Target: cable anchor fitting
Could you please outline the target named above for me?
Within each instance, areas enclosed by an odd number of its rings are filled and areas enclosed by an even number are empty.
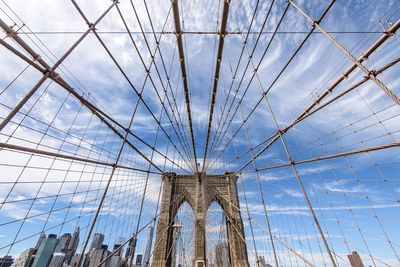
[[[89,28],[89,29],[94,30],[98,30],[95,28],[95,24],[90,22],[87,23],[87,24]]]

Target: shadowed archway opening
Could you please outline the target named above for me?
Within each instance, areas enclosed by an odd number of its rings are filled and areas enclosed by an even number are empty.
[[[175,216],[174,221],[171,227],[173,228],[172,235],[173,235],[172,242],[171,250],[169,253],[171,256],[171,265],[169,266],[178,267],[178,266],[187,267],[192,266],[193,257],[194,253],[194,216],[192,208],[186,200],[181,204]]]
[[[206,216],[206,258],[209,266],[228,267],[232,265],[230,265],[229,246],[228,237],[226,223],[226,217],[224,212],[220,205],[217,201],[213,201],[210,205],[207,211]]]

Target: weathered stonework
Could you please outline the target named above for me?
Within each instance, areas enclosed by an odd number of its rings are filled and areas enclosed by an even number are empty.
[[[162,176],[163,184],[163,192],[161,206],[161,212],[158,222],[156,232],[156,246],[153,257],[152,267],[160,267],[171,266],[171,257],[168,252],[171,248],[173,239],[173,235],[172,224],[179,208],[183,202],[187,201],[192,208],[195,222],[194,253],[193,267],[204,267],[207,265],[206,258],[206,245],[205,218],[208,208],[213,201],[217,201],[227,216],[227,232],[229,243],[230,262],[232,267],[249,267],[246,244],[243,239],[245,238],[244,233],[243,222],[240,213],[234,206],[239,207],[239,201],[237,191],[237,176],[232,176],[231,172],[224,175],[206,175],[202,174],[200,177],[189,175],[177,175],[174,173],[167,173]]]

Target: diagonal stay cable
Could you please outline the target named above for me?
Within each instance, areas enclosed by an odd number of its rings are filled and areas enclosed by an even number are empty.
[[[52,152],[38,149],[30,148],[22,146],[5,143],[0,143],[0,148],[5,149],[23,152],[36,154],[65,159],[95,164],[124,169],[141,172],[157,174],[161,174],[161,172],[148,171],[146,170],[128,166],[124,165],[115,164],[107,162],[75,156],[56,152]]]
[[[373,81],[398,105],[400,105],[400,99],[385,85],[377,78],[375,74],[368,69],[358,60],[345,48],[330,34],[324,30],[325,29],[320,26],[320,22],[314,20],[302,9],[295,3],[291,0],[287,0],[308,20],[311,21],[313,28],[317,28],[323,34],[340,50],[354,63],[353,68],[357,67],[360,69]],[[395,31],[400,28],[400,19],[393,24],[391,28]],[[388,38],[388,34],[385,33],[385,37]]]
[[[323,98],[317,97],[319,98],[313,102],[306,110],[291,123],[283,129],[281,129],[282,133],[285,133],[289,128],[293,127],[300,122],[329,105],[351,92],[369,80],[367,76],[355,83],[351,86],[328,100],[317,106]],[[250,153],[264,144],[271,141],[276,141],[277,133],[275,133],[270,136],[251,148],[240,154],[237,158],[241,158],[246,155]],[[371,70],[377,75],[382,73],[391,67],[400,62],[400,57],[398,57],[376,70]],[[229,165],[236,160],[234,159],[224,164],[221,168],[223,168],[227,165]],[[388,109],[387,107],[381,110],[376,112],[377,114],[384,111]],[[362,119],[367,119],[373,115],[368,115]],[[393,104],[389,108],[394,106],[397,104]],[[333,89],[329,89],[331,93]],[[268,144],[269,148],[272,144]],[[313,109],[314,105],[317,108]]]
[[[222,136],[221,135],[215,144],[216,147],[219,147],[225,136],[232,122],[234,117],[240,106],[243,101],[243,99],[249,88],[257,72],[259,67],[263,61],[274,39],[275,39],[276,33],[279,29],[288,11],[290,5],[287,4],[281,16],[275,29],[274,33],[271,37],[258,63],[256,68],[254,68],[253,73],[250,79],[242,96],[239,100],[235,110],[228,123]],[[291,62],[298,53],[308,39],[311,35],[310,31],[309,34],[304,38],[302,42],[282,69],[280,73],[275,80],[275,82]],[[238,128],[224,147],[220,152],[215,158],[215,159],[219,158],[229,145],[230,143],[235,137],[243,126],[243,122]],[[249,114],[243,121],[245,123],[254,112],[263,99],[263,95],[260,100],[257,102],[256,106],[254,106]],[[224,124],[225,124],[229,114],[230,110],[228,110],[228,113],[225,119]],[[236,90],[237,94],[240,88],[241,82]],[[244,80],[245,73],[243,73],[241,80]],[[233,107],[233,101],[232,101],[230,109]],[[209,165],[213,166],[211,165],[217,160],[215,160]],[[248,61],[250,62],[251,58],[250,55]],[[252,53],[255,51],[254,47]],[[250,64],[248,62],[247,66]],[[272,87],[274,83],[270,86]],[[233,80],[232,83],[233,86]]]
[[[189,167],[190,165],[183,156],[182,154],[176,145],[172,140],[170,136],[157,118],[147,102],[143,99],[143,95],[140,93],[126,73],[123,69],[119,62],[116,59],[108,47],[104,42],[102,38],[97,33],[95,28],[90,26],[93,23],[90,23],[86,16],[77,4],[75,0],[71,0],[71,1],[79,13],[88,25],[100,43],[112,60],[114,64],[118,69],[135,93],[140,101],[144,106],[151,116],[156,122],[160,127],[167,138],[187,164],[188,164]]]
[[[270,85],[265,91],[247,116],[244,121],[245,122],[250,118],[257,108],[261,103],[268,93],[276,83],[283,73],[287,68],[294,58],[299,52],[316,28],[314,26],[303,40],[299,46],[295,51],[281,70]],[[271,137],[266,138],[271,140],[260,152],[255,155],[256,159],[259,156],[278,139],[278,133],[276,133]],[[243,122],[238,128],[224,147],[221,151],[219,155],[221,155],[236,136],[239,132],[243,126]],[[317,23],[320,23],[327,13],[335,1],[331,1],[330,3],[319,18]],[[260,65],[260,62],[255,69],[254,68],[253,79]],[[248,166],[251,162],[254,159],[252,158],[244,165]],[[353,70],[356,68],[354,66]],[[250,82],[253,80],[251,78]],[[283,130],[280,131],[284,132]],[[290,1],[289,4],[290,6]]]
[[[0,42],[2,45],[43,73],[43,77],[9,114],[3,121],[0,126],[0,130],[17,114],[22,107],[30,98],[47,78],[49,78],[56,82],[79,100],[90,110],[104,123],[110,128],[121,138],[124,136],[106,119],[108,119],[126,131],[130,132],[133,135],[138,138],[138,136],[133,134],[132,132],[113,119],[87,100],[65,82],[58,74],[54,72],[54,67],[57,67],[73,49],[71,49],[60,59],[61,61],[52,68],[37,54],[20,38],[13,39],[26,50],[34,59],[37,58],[39,63],[45,68],[40,67],[34,62],[19,52],[14,48],[2,40]],[[12,30],[0,19],[0,27],[7,32],[10,36],[15,37]],[[149,163],[149,159],[134,145],[128,141],[129,146],[145,159]],[[81,38],[75,43],[74,47],[76,47],[83,39]],[[157,166],[153,164],[154,167],[161,171]],[[143,139],[140,139],[143,143]],[[159,153],[163,156],[163,154]]]
[[[100,266],[108,260],[114,255],[120,251],[124,246],[136,238],[138,237],[134,234],[131,234],[133,235],[129,238],[111,253],[102,260],[97,266]],[[166,209],[162,209],[161,211],[152,218],[137,231],[137,235],[138,234],[142,231],[159,217],[162,213],[166,211]],[[183,194],[183,193],[179,195],[174,199],[174,200],[170,202],[167,208],[170,208]]]
[[[336,153],[313,158],[294,161],[290,163],[284,163],[282,164],[265,167],[259,167],[256,171],[264,171],[291,166],[291,164],[298,165],[316,162],[331,159],[353,155],[363,153],[367,153],[369,152],[398,147],[400,146],[400,142],[394,142],[392,143],[391,143],[380,145],[363,148],[359,149],[351,150],[343,152]],[[249,170],[251,171],[240,172],[243,173],[251,173],[255,171],[255,170]]]
[[[172,97],[175,110],[177,114],[179,123],[178,123],[177,127],[182,129],[180,130],[184,133],[184,125],[182,121],[181,114],[177,104],[177,100],[175,94],[173,89],[172,91],[171,78],[171,71],[168,73],[165,62],[160,46],[156,46],[159,53],[159,57],[161,61],[164,72],[167,79],[167,87],[170,88],[170,92]],[[143,1],[146,11],[147,16],[149,20],[152,31],[153,39],[157,42],[156,34],[157,34],[154,28],[152,19],[150,15],[150,14],[146,0],[143,0]],[[187,134],[184,134],[184,138],[185,144],[187,147],[189,150],[189,146]],[[174,116],[175,116],[173,107],[172,107],[170,103],[168,104],[171,106],[171,110]],[[146,35],[144,31],[141,32],[143,33],[145,37]],[[167,100],[170,101],[168,95],[167,96]],[[173,63],[172,61],[171,64]]]
[[[125,28],[132,43],[147,74],[146,79],[150,80],[150,82],[158,99],[161,104],[163,110],[165,110],[168,119],[173,129],[176,136],[177,136],[178,140],[185,152],[188,158],[189,155],[186,149],[185,143],[182,139],[180,129],[178,124],[174,112],[172,117],[175,122],[174,124],[168,111],[165,106],[165,100],[162,99],[151,74],[151,69],[153,65],[156,70],[157,76],[163,88],[163,93],[167,92],[162,79],[158,68],[155,59],[156,52],[158,51],[157,47],[159,47],[162,35],[156,40],[156,47],[154,52],[152,52],[148,43],[146,36],[143,33],[143,37],[145,41],[147,49],[151,57],[151,61],[149,67],[147,67],[142,55],[132,35],[128,33],[131,32],[130,31],[128,26],[126,20],[121,11],[117,5],[117,10]],[[163,25],[163,30],[166,26],[170,13],[170,9],[166,18]],[[141,23],[137,16],[136,16],[141,30],[143,30]],[[167,96],[167,101],[171,109],[172,110],[168,95]],[[131,2],[136,15],[137,15],[136,10]],[[178,131],[175,127],[176,123],[178,125]]]
[[[9,114],[5,118],[0,125],[0,131],[4,129],[4,128],[8,123],[18,112],[30,99],[41,86],[49,77],[58,75],[54,72],[60,65],[85,38],[89,33],[108,13],[116,4],[115,0],[107,9],[86,31],[63,55],[52,67],[47,69],[43,76],[35,85],[19,102]],[[34,52],[26,43],[22,42],[18,42],[18,40],[23,40],[20,38],[11,31],[11,32],[6,33],[11,37],[19,43],[23,49],[33,56],[33,58],[42,64],[43,62],[39,55]],[[10,28],[0,19],[0,25],[4,29],[6,27]]]
[[[311,112],[311,110],[321,102],[321,100],[331,93],[345,78],[356,69],[355,64],[354,64],[346,71],[331,85],[308,107],[295,119],[287,126],[279,131],[284,134],[295,125],[312,114],[338,99],[339,97],[333,98],[333,101],[329,101]],[[360,57],[359,61],[365,60],[365,58],[372,54],[375,51],[391,36],[396,32],[396,28],[391,27],[386,31],[385,31],[384,35],[380,38]],[[260,143],[265,143],[266,140],[270,140],[262,149],[243,166],[239,169],[243,169],[254,160],[264,153],[278,138],[279,134],[278,135],[278,131]],[[384,71],[398,62],[398,60],[396,59],[384,66],[380,69],[373,71],[374,75],[377,75]],[[369,80],[371,77],[367,76],[362,80],[357,83],[345,91],[347,93],[353,90],[362,84],[363,84],[365,79]]]
[[[230,200],[228,199],[216,189],[208,185],[207,184],[209,190],[207,191],[211,192],[215,192],[216,193],[211,193],[215,196],[217,193],[221,199],[222,197],[222,200],[226,201],[229,206],[235,209],[240,213],[245,215],[245,211],[244,211],[238,206]],[[296,256],[298,257],[308,265],[311,266],[316,266],[312,264],[312,263],[303,257],[302,255],[292,248],[282,240],[274,235],[271,236],[282,245]],[[267,229],[259,223],[255,221],[253,217],[250,217],[251,220],[258,225],[268,232],[268,229]],[[226,218],[229,220],[229,217]]]
[[[66,90],[73,95],[90,110],[102,121],[109,127],[121,138],[123,137],[106,119],[110,120],[111,122],[125,131],[129,131],[129,133],[145,145],[150,148],[155,150],[157,154],[158,154],[164,158],[166,157],[157,149],[146,142],[145,140],[134,133],[129,129],[125,128],[125,127],[96,106],[82,96],[72,87],[58,75],[52,75],[48,77],[57,83]],[[18,36],[17,36],[15,31],[14,31],[0,19],[0,27],[15,41],[31,55],[34,60],[39,62],[44,68],[44,69],[10,45],[2,39],[0,39],[0,44],[9,50],[23,60],[45,75],[50,69],[50,66],[35,52]],[[179,166],[174,162],[167,158],[168,161],[177,166],[184,171],[188,173],[188,171]],[[128,140],[128,144],[135,150],[136,150],[135,146],[130,142]]]
[[[130,31],[126,21],[121,11],[117,5],[117,10],[120,17],[132,43],[147,74],[145,79],[145,83],[149,79],[160,102],[163,110],[165,110],[168,119],[180,143],[184,150],[185,154],[189,157],[188,151],[184,144],[184,140],[182,141],[180,136],[177,131],[165,106],[165,100],[163,100],[159,94],[151,75],[150,72],[151,67],[154,65],[157,71],[158,77],[160,81],[163,86],[164,92],[166,95],[167,91],[164,86],[155,61],[155,54],[159,49],[160,41],[161,43],[162,33],[156,40],[156,47],[154,52],[152,52],[149,46],[145,34],[143,37],[145,38],[148,50],[151,56],[151,61],[149,67],[147,67],[142,55]],[[163,25],[163,31],[167,24],[170,13],[170,9],[169,11]],[[141,95],[143,94],[144,84],[140,93]],[[142,31],[143,31],[140,21],[138,21]],[[172,57],[175,58],[175,50]],[[180,130],[179,125],[177,130]],[[172,117],[176,120],[176,119],[175,116]],[[170,87],[170,88],[172,92],[172,88]],[[168,94],[167,97],[168,100]],[[157,120],[160,121],[162,120]]]
[[[147,173],[144,191],[142,195],[142,198],[139,212],[138,219],[136,224],[135,237],[137,237],[141,221],[141,217],[144,206],[144,204],[146,197],[147,188],[149,177],[149,173]],[[156,137],[155,137],[153,146],[156,146],[160,129],[159,125],[157,128]],[[164,89],[163,103],[168,97],[168,91]],[[159,117],[159,121],[163,120],[162,119],[162,115],[164,114],[164,109],[161,109]],[[173,64],[172,64],[171,64],[169,72],[169,74],[166,71],[166,75],[170,76],[171,73],[173,68]],[[133,251],[131,255],[132,259],[134,255],[134,251],[136,247],[136,241],[135,239]],[[158,43],[161,39],[162,34],[160,34],[160,38],[158,39],[155,37]],[[173,54],[175,57],[176,47],[176,46],[175,46]],[[151,157],[152,160],[154,155],[154,151],[153,150]],[[151,165],[149,165],[147,170],[151,170]],[[174,56],[171,61],[172,63],[174,62]],[[167,19],[169,16],[169,11],[168,14]],[[172,92],[172,87],[170,87],[170,88]],[[164,170],[165,168],[165,163],[164,165]],[[160,50],[160,54],[161,56],[161,52]],[[166,111],[165,109],[165,113],[167,113]],[[161,81],[161,76],[160,79]]]
[[[183,125],[172,88],[170,80],[171,75],[167,71],[163,55],[162,54],[159,43],[160,43],[156,35],[153,24],[147,4],[145,0],[143,1],[147,16],[149,20],[152,31],[152,35],[156,44],[156,50],[154,54],[158,51],[160,60],[161,60],[162,68],[166,77],[167,83],[167,87],[165,86],[158,67],[157,62],[154,62],[154,66],[158,77],[162,87],[165,93],[169,89],[170,92],[173,99],[175,109],[178,116],[177,120],[174,109],[168,94],[167,93],[166,98],[169,108],[171,109],[172,115],[182,139],[185,146],[184,147],[185,150],[189,151],[189,147],[187,135],[183,132]],[[130,2],[133,10],[137,21],[141,30],[143,39],[145,40],[145,44],[150,54],[151,53],[150,49],[149,42],[147,38],[137,11],[136,10],[135,6],[131,0]],[[166,24],[164,24],[162,31],[163,32],[165,28]],[[171,12],[172,6],[171,6],[168,12],[169,13]],[[186,154],[189,158],[189,154],[187,151]]]
[[[78,266],[82,262],[84,254],[92,233],[97,221],[98,217],[103,206],[104,201],[107,195],[107,193],[116,169],[117,168],[113,167],[101,199],[98,205],[96,212],[82,248],[82,252],[78,260]],[[142,99],[141,95],[133,85],[111,53],[94,29],[93,28],[93,32],[96,36],[104,48],[113,60],[124,76],[137,94],[139,98],[136,104],[132,113],[130,121],[127,129],[131,128],[133,122],[135,117],[138,105],[140,103],[140,99],[144,104],[147,107],[146,103]],[[120,147],[118,155],[115,161],[115,164],[118,164],[124,150],[124,149],[129,132],[126,132],[121,146]],[[83,12],[74,0],[71,0],[73,4],[84,19],[89,26],[90,24],[88,20]],[[158,123],[157,117],[156,119],[155,116],[150,109],[149,111]],[[159,128],[163,128],[159,122],[158,124]],[[164,129],[164,133],[168,136],[168,135]],[[142,92],[143,92],[144,87],[143,85]],[[148,162],[152,163],[151,161]]]
[[[227,105],[233,86],[233,82],[236,78],[243,55],[246,44],[247,46],[247,41],[249,37],[251,29],[252,28],[259,5],[260,0],[258,0],[254,9],[253,13],[245,39],[243,43],[239,57],[234,73],[232,77],[232,81],[230,86],[228,92],[225,97],[224,105],[221,112],[220,119],[217,124],[216,134],[213,139],[211,147],[213,148],[216,140],[219,137],[220,133],[218,133],[220,130],[221,124]],[[265,25],[265,23],[268,18],[270,11],[271,10],[274,3],[274,0],[271,3],[271,4],[263,25]],[[221,133],[222,131],[224,129],[221,129]]]

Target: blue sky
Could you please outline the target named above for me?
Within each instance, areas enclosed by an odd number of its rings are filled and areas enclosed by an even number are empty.
[[[326,236],[340,266],[347,266],[346,253],[355,250],[360,253],[366,265],[398,266],[400,262],[395,254],[400,246],[399,225],[399,153],[398,147],[300,165],[297,169]],[[8,248],[20,228],[16,241],[50,228],[47,232],[61,233],[82,225],[82,239],[110,174],[111,168],[1,150],[2,169],[0,199],[11,201],[0,209],[0,254],[17,255],[25,248],[36,242],[36,235]],[[373,81],[368,81],[357,89],[296,125],[285,134],[285,141],[294,161],[302,160],[399,141],[399,108]],[[235,152],[240,155],[277,131],[265,98],[237,134],[233,135],[300,44],[311,27],[309,22],[291,5],[258,70],[255,78],[249,85],[253,72],[253,64],[244,72],[249,55],[257,40],[257,34],[250,34],[228,101],[228,107],[242,78],[228,121],[232,121],[222,141],[213,147],[207,172],[235,171],[252,157],[250,152],[236,161]],[[1,142],[37,148],[71,154],[112,163],[116,160],[121,142],[109,128],[58,85],[47,81],[1,134]],[[316,30],[266,95],[280,129],[286,127],[352,64],[324,35]],[[77,91],[127,128],[138,97],[93,34],[89,34],[64,62],[58,71]],[[157,94],[164,96],[163,87],[168,88],[168,98],[172,101],[174,95],[183,126],[179,129],[189,138],[186,110],[176,46],[175,34],[162,35],[159,47],[170,78],[171,87],[168,87],[159,51],[155,55],[155,63],[163,78],[158,80],[157,69],[152,65],[149,79],[143,87],[143,98],[149,108],[139,104],[131,127],[131,131],[188,170],[180,155],[186,156],[172,125],[165,113],[159,118],[162,109]],[[273,233],[318,266],[330,264],[291,167],[283,167],[259,172],[262,193],[266,201]],[[0,1],[0,17],[10,25],[22,26],[21,31],[38,33],[19,35],[51,65],[66,52],[88,27],[70,1],[33,1]],[[103,231],[110,237],[106,241],[111,245],[118,236],[128,237],[135,229],[144,189],[144,214],[138,228],[144,225],[154,216],[160,191],[160,175],[150,175],[146,186],[146,174],[118,169],[95,231]],[[382,36],[382,31],[400,18],[398,1],[348,1],[340,0],[335,2],[320,25],[357,58]],[[198,161],[202,163],[218,36],[210,34],[185,34],[184,39],[194,132]],[[146,72],[115,8],[96,27],[102,38],[137,90],[141,91]],[[40,73],[27,65],[1,46],[0,89],[0,116],[4,117],[41,77]],[[246,212],[244,197],[246,193],[253,225],[258,255],[264,255],[268,262],[273,261],[254,165],[250,164],[243,172],[238,184],[242,210]],[[211,139],[215,137],[225,101],[242,48],[244,34],[226,35],[219,81]],[[222,1],[182,1],[181,19],[185,32],[218,31],[222,9]],[[256,4],[256,0],[231,1],[227,31],[247,32]],[[390,38],[362,64],[371,70],[379,68],[399,56],[399,39],[397,35]],[[172,15],[167,16],[171,1],[159,0],[147,2],[155,31],[161,31],[165,22],[165,31],[174,32]],[[254,162],[258,169],[290,162],[279,139]],[[94,21],[110,5],[110,1],[76,1],[90,20]],[[184,173],[157,154],[152,157],[151,149],[130,135],[128,139],[164,170]],[[149,165],[131,148],[125,147],[119,162],[126,166],[147,169]],[[286,1],[275,1],[263,31],[273,32],[286,7]],[[379,76],[382,82],[399,96],[399,66],[395,65]],[[295,1],[314,19],[318,18],[329,1]],[[131,31],[141,31],[129,1],[120,1],[119,6]],[[271,3],[267,1],[260,1],[251,31],[259,32]],[[357,69],[326,98],[335,96],[364,77],[364,73]],[[145,64],[149,66],[152,59],[142,34],[133,33],[133,38]],[[272,33],[261,35],[251,62],[257,66]],[[279,260],[287,265],[304,264],[279,243]],[[152,30],[142,1],[133,1],[144,30]],[[243,212],[250,261],[254,261],[255,251],[249,222]],[[145,34],[151,51],[155,51],[156,43],[152,34]],[[158,126],[148,109],[154,113],[163,129]],[[26,216],[38,215],[27,219],[22,226],[19,221]],[[9,37],[7,42],[22,51]],[[79,219],[64,223],[69,216]],[[17,179],[28,183],[12,184]],[[145,240],[146,230],[138,238]],[[164,99],[171,119],[172,114]],[[169,142],[168,137],[172,139],[176,147]],[[143,250],[143,241],[137,250]],[[23,71],[17,80],[11,81]],[[254,155],[262,148],[254,149]]]

